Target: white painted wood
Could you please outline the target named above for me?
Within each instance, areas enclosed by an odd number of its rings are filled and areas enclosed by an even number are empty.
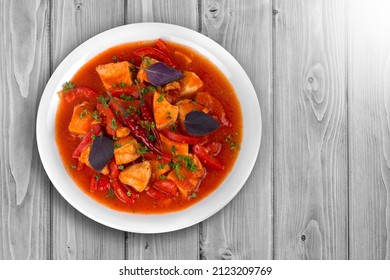
[[[274,258],[279,259],[346,259],[348,255],[348,201],[347,106],[346,93],[347,89],[346,74],[346,21],[347,7],[345,1],[323,1],[319,0],[291,1],[279,1],[274,2],[275,17],[274,26],[274,88],[275,108],[274,135],[275,139],[274,156],[274,222]]]
[[[374,1],[358,1],[350,6],[349,16],[348,73],[349,126],[350,166],[350,210],[349,221],[350,243],[350,259],[390,259],[390,163],[390,119],[389,115],[390,107],[390,27],[389,16],[390,10],[389,1]]]
[[[259,1],[211,1],[203,0],[202,5],[202,32],[223,46],[237,59],[249,76],[256,90],[261,108],[263,121],[262,142],[257,162],[250,177],[237,197],[218,213],[203,223],[200,228],[201,248],[201,259],[272,259],[272,160],[273,142],[272,122],[273,116],[272,75],[272,2],[267,0]]]
[[[1,91],[0,96],[1,119],[0,126],[2,135],[0,145],[0,203],[1,207],[0,220],[0,259],[44,259],[50,257],[50,218],[49,214],[50,204],[49,190],[50,184],[41,165],[36,146],[35,133],[35,119],[37,108],[37,104],[49,75],[49,66],[48,15],[49,6],[47,1],[40,1],[0,1],[0,87]]]
[[[53,243],[53,259],[121,259],[125,258],[125,234],[120,231],[109,228],[93,221],[80,213],[76,210],[61,197],[57,191],[53,189],[52,204],[52,217],[53,225],[52,229]],[[75,48],[89,38],[97,34],[106,30],[123,24],[124,10],[124,3],[120,0],[113,1],[109,0],[100,1],[84,0],[74,1],[62,0],[53,2],[52,19],[52,47],[53,69]]]
[[[127,252],[128,259],[198,259],[199,255],[198,224],[189,228],[170,233],[150,235],[145,235],[128,233]],[[142,1],[138,0],[136,1],[128,1],[127,6],[127,12],[126,23],[147,22],[161,22],[175,24],[198,30],[198,3],[194,0],[187,1],[175,0],[168,1],[158,0],[150,0]]]

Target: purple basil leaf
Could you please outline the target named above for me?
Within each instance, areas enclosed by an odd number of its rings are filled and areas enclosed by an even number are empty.
[[[161,62],[158,62],[154,64],[145,69],[148,79],[152,85],[157,86],[159,86],[164,85],[177,80],[183,77],[183,73],[170,67],[165,64]]]
[[[204,136],[212,132],[220,127],[220,123],[215,119],[211,116],[203,112],[199,111],[193,111],[189,113],[186,116],[184,123],[187,132],[190,134],[194,136]]]
[[[94,139],[91,151],[89,156],[89,160],[90,164],[94,169],[98,171],[102,171],[104,167],[108,164],[111,159],[113,155],[114,149],[113,141],[109,138],[105,136],[99,136]]]

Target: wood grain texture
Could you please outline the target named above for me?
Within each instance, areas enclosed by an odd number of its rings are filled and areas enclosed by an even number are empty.
[[[274,68],[275,128],[274,167],[275,190],[274,199],[274,258],[279,259],[346,259],[348,255],[348,231],[347,186],[348,182],[347,147],[346,59],[346,18],[347,12],[346,1],[297,0],[291,1],[275,0],[274,5]]]
[[[349,42],[348,46],[349,56],[348,67],[349,71],[348,88],[349,107],[350,179],[350,214],[349,218],[350,242],[350,259],[390,259],[390,103],[390,27],[389,20],[390,6],[388,1],[358,1],[350,6]]]
[[[169,233],[161,234],[147,235],[128,233],[127,245],[128,259],[199,259],[198,224],[189,228]],[[147,22],[159,22],[175,24],[198,30],[198,3],[194,0],[187,1],[175,0],[166,1],[160,0],[145,0],[127,1],[127,12],[126,23]]]
[[[125,235],[123,232],[108,228],[91,220],[77,211],[67,202],[61,197],[57,191],[53,190],[53,207],[52,211],[53,229],[53,259],[123,259],[125,256]],[[55,69],[65,56],[84,41],[101,32],[119,25],[123,24],[124,14],[124,3],[120,0],[113,1],[107,0],[97,2],[92,0],[80,0],[76,1],[64,0],[59,1],[53,1],[52,22],[52,43],[53,69]]]
[[[245,69],[255,88],[259,99],[263,121],[262,141],[259,156],[253,171],[249,179],[235,199],[219,212],[201,224],[200,238],[201,242],[201,259],[272,259],[272,169],[273,135],[272,131],[273,111],[272,90],[272,1],[267,0],[257,1],[243,1],[233,0],[225,1],[203,0],[202,5],[202,33],[219,43],[231,53]]]
[[[48,33],[48,18],[49,2],[40,0],[26,2],[19,1],[0,1],[0,16],[1,20],[0,29],[0,87],[1,91],[0,100],[1,121],[0,126],[2,135],[0,145],[0,188],[1,192],[0,199],[1,208],[0,219],[0,259],[45,259],[50,257],[50,221],[49,212],[50,206],[49,191],[50,183],[45,174],[38,155],[35,136],[35,118],[39,99],[49,75],[49,57],[47,53],[49,48]]]

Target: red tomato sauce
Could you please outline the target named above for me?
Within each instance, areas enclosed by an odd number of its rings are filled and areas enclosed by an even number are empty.
[[[210,61],[192,49],[172,42],[166,42],[171,57],[176,65],[176,69],[183,71],[191,71],[197,74],[204,84],[200,91],[207,91],[219,100],[225,111],[227,120],[231,123],[231,127],[222,126],[209,135],[209,143],[218,142],[222,144],[221,152],[216,156],[224,165],[224,170],[216,171],[206,167],[206,175],[200,182],[193,195],[186,197],[171,197],[158,200],[153,199],[144,191],[140,193],[138,198],[133,205],[126,204],[113,195],[102,191],[90,192],[90,178],[98,172],[85,165],[78,168],[78,160],[72,157],[73,152],[81,141],[82,137],[71,134],[68,128],[74,108],[61,97],[56,118],[56,142],[65,168],[76,184],[87,194],[95,200],[108,207],[116,210],[125,212],[149,214],[156,213],[164,213],[182,210],[202,200],[216,189],[231,171],[238,154],[242,136],[242,117],[240,105],[233,88],[221,71]],[[155,41],[131,43],[116,46],[107,50],[93,58],[80,68],[71,81],[76,87],[87,87],[95,91],[99,95],[105,95],[105,88],[95,68],[99,65],[110,63],[114,60],[126,58],[132,51],[142,47],[155,45]],[[192,59],[188,65],[183,55]]]

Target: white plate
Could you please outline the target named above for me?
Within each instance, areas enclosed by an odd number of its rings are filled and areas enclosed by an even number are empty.
[[[159,23],[140,23],[123,26],[106,31],[88,40],[71,52],[62,62],[55,71],[47,84],[40,102],[37,118],[37,140],[40,156],[44,167],[50,179],[61,195],[74,207],[88,217],[104,225],[121,230],[140,233],[157,233],[173,231],[193,225],[202,221],[214,214],[232,200],[242,187],[249,176],[254,166],[260,146],[262,126],[260,109],[256,93],[250,80],[241,66],[227,51],[218,44],[204,35],[183,27]],[[233,169],[222,184],[210,195],[196,204],[182,211],[163,214],[131,214],[113,210],[95,201],[81,190],[71,179],[64,167],[57,148],[55,138],[55,119],[59,99],[56,93],[62,88],[62,84],[70,80],[80,67],[96,55],[113,46],[128,42],[157,39],[161,38],[188,46],[196,50],[214,63],[229,79],[235,90],[242,108],[243,118],[243,139],[240,152]]]

